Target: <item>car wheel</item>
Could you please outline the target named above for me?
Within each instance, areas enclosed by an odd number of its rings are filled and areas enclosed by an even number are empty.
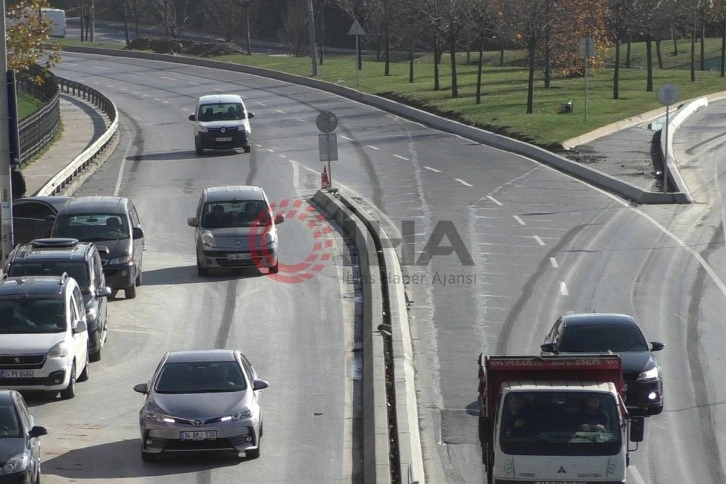
[[[78,378],[79,383],[80,382],[84,382],[88,380],[90,375],[89,374],[89,367],[90,369],[89,361],[89,357],[88,353],[87,353],[85,366]]]
[[[251,146],[249,145],[243,147],[244,151],[244,153],[250,153],[251,151]]]
[[[118,291],[117,289],[112,289],[110,296],[109,294],[109,299],[115,299],[117,297]]]
[[[258,447],[255,449],[250,449],[246,451],[245,450],[245,454],[246,458],[251,459],[256,459],[260,457],[260,447],[258,443]]]
[[[143,462],[153,462],[157,460],[157,455],[155,454],[149,453],[142,451],[141,452],[141,457]]]
[[[199,277],[205,277],[209,275],[209,270],[206,268],[202,267],[199,261],[197,261],[197,272]]]
[[[269,272],[272,274],[275,274],[279,272],[279,264],[277,261],[274,265],[269,268]]]
[[[136,297],[136,286],[135,282],[132,286],[125,288],[125,298],[128,299],[132,299]]]
[[[143,284],[143,280],[142,273],[143,272],[139,271],[137,276],[135,285],[138,286],[142,285]]]
[[[71,399],[75,396],[76,392],[76,377],[75,375],[76,371],[75,362],[71,369],[70,381],[66,389],[60,391],[60,395],[62,399]]]
[[[100,347],[96,352],[90,354],[89,357],[91,362],[97,362],[101,360],[101,357],[102,351]]]
[[[195,140],[195,151],[197,155],[201,155],[203,154],[203,150],[199,143]]]

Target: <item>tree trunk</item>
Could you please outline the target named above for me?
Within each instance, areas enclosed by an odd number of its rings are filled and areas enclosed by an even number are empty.
[[[726,64],[726,16],[722,20],[722,26],[721,59],[720,76],[725,78]]]
[[[246,34],[246,51],[247,55],[252,55],[251,48],[251,44],[250,21],[250,6],[245,4],[245,12]],[[321,65],[322,63],[322,53],[321,55]]]
[[[653,68],[652,47],[653,39],[649,32],[646,36],[646,52],[647,74],[647,79],[646,92],[653,92]]]
[[[438,36],[434,34],[434,38],[433,40],[434,44],[433,46],[434,50],[433,55],[434,53],[434,91],[440,90],[439,68],[440,58]]]
[[[128,0],[124,0],[123,3],[123,10],[124,28],[126,45],[127,47],[130,43],[129,27],[128,18]]]
[[[545,37],[544,70],[544,89],[550,89],[551,85],[551,48],[549,34],[549,30],[545,33]],[[584,59],[587,61],[587,58]]]
[[[632,34],[628,33],[627,37],[626,54],[626,60],[625,67],[630,70],[631,64],[631,56],[632,38]]]
[[[452,98],[458,98],[457,68],[456,67],[456,43],[455,39],[451,38],[449,42],[449,48],[451,59],[451,88]]]
[[[695,83],[695,51],[696,35],[697,37],[695,27],[692,32],[691,44],[691,48],[690,71],[690,80]]]
[[[411,39],[409,57],[409,83],[414,83],[414,67],[415,45],[415,38],[412,34]]]
[[[479,55],[477,75],[476,92],[476,104],[481,104],[482,79],[483,63],[483,50],[484,36],[480,34],[479,41]]]
[[[384,76],[390,76],[390,42],[389,23],[386,19],[384,25],[385,59]]]
[[[656,56],[658,64],[658,68],[663,71],[664,67],[661,50],[661,39],[656,39],[655,42],[656,52]]]
[[[320,24],[319,31],[320,33],[318,41],[319,47],[319,65],[324,65],[324,56],[325,34],[325,12],[326,0],[320,0],[320,7],[317,9],[320,13]]]
[[[533,114],[533,102],[534,80],[535,63],[536,49],[536,40],[530,39],[528,43],[529,66],[528,83],[527,103],[527,107],[526,114]]]
[[[504,55],[505,51],[504,48],[501,48],[500,51],[500,55],[499,66],[502,67],[504,63]]]
[[[702,21],[701,26],[701,34],[700,57],[700,71],[706,71],[705,60],[705,34],[706,36],[705,27],[705,22]]]
[[[620,40],[618,36],[615,40],[615,63],[614,67],[613,88],[613,99],[619,99],[619,80],[620,58]]]

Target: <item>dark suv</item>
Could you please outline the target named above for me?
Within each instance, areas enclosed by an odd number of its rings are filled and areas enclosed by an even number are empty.
[[[663,409],[663,373],[653,353],[664,349],[664,344],[656,341],[648,342],[633,317],[625,314],[607,313],[587,313],[575,314],[571,313],[559,317],[541,345],[542,354],[602,353],[606,352],[619,353],[622,359],[623,376],[626,386],[626,406],[633,415],[659,415]]]
[[[9,254],[4,270],[9,276],[31,276],[68,274],[76,280],[81,290],[85,307],[89,336],[89,356],[91,361],[98,361],[101,357],[101,351],[107,335],[107,298],[112,292],[106,285],[100,254],[108,251],[105,246],[97,246],[91,242],[80,242],[75,239],[55,238],[57,239],[36,239],[29,243],[16,246]]]
[[[135,298],[136,294],[136,287],[142,283],[142,265],[144,245],[144,234],[138,213],[131,200],[125,197],[107,196],[87,196],[72,199],[60,209],[51,232],[52,238],[72,238],[88,242],[95,242],[108,248],[108,252],[101,254],[104,274],[114,297],[118,290],[123,289],[127,299]]]

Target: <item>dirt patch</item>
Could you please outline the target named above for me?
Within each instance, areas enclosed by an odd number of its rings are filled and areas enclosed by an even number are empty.
[[[166,54],[182,54],[201,57],[210,57],[233,54],[244,54],[244,52],[237,44],[230,42],[199,42],[183,39],[176,39],[145,37],[139,37],[130,42],[125,50],[143,50]]]

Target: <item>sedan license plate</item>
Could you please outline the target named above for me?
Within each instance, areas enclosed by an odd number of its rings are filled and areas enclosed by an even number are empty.
[[[231,142],[233,138],[231,137],[217,137],[215,140],[218,142]]]
[[[33,378],[33,370],[0,370],[0,378]]]
[[[229,253],[227,254],[226,255],[226,259],[229,260],[248,260],[252,257],[250,253]]]
[[[185,441],[189,440],[193,441],[208,440],[213,440],[217,438],[217,431],[181,431],[180,434],[180,440]]]

